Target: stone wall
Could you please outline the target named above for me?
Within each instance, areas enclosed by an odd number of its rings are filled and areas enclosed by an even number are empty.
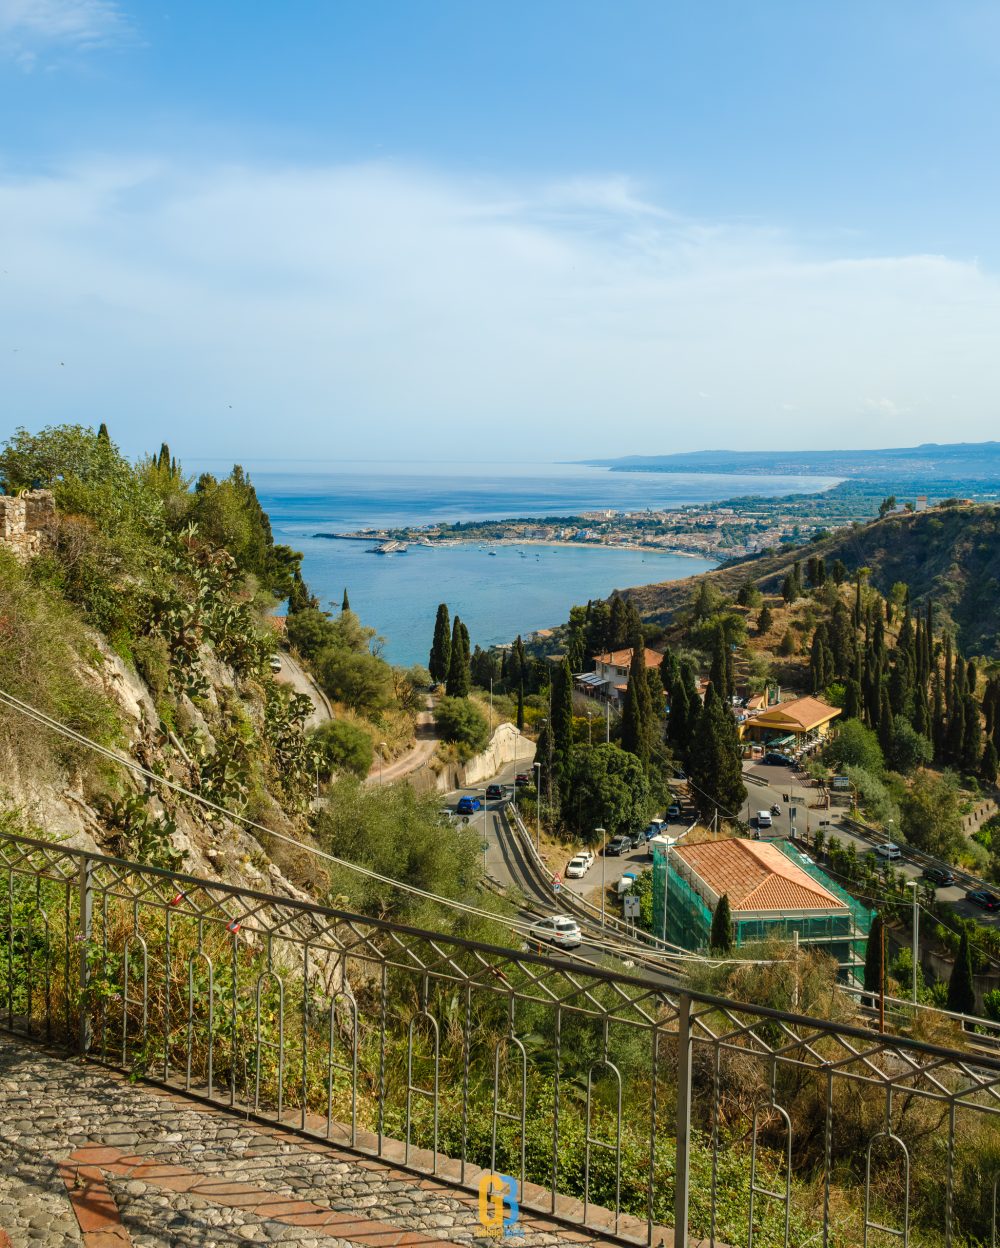
[[[12,551],[17,558],[24,561],[39,553],[44,547],[54,527],[56,513],[53,494],[47,490],[39,490],[15,495],[0,495],[0,545]]]
[[[514,724],[505,721],[499,725],[485,750],[462,764],[451,764],[443,768],[432,760],[408,775],[406,780],[420,792],[435,790],[442,793],[476,784],[490,779],[507,763],[516,762],[519,770],[530,771],[535,756],[535,742],[519,732]]]

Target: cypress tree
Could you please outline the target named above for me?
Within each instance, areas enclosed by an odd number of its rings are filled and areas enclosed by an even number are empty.
[[[555,668],[552,675],[552,693],[551,716],[553,748],[559,759],[559,770],[563,771],[568,763],[572,748],[573,715],[572,710],[572,677],[567,660],[565,658]]]
[[[660,673],[661,681],[666,692],[672,696],[674,689],[680,678],[680,670],[678,661],[671,649],[666,647],[660,666]]]
[[[884,937],[884,922],[881,912],[876,912],[871,924],[866,951],[863,986],[865,992],[875,995],[880,995],[884,986],[884,961],[882,948]]]
[[[888,692],[884,685],[881,689],[879,705],[879,718],[877,728],[880,744],[884,757],[889,757],[892,749],[893,725],[893,715]]]
[[[629,671],[628,686],[625,693],[622,717],[622,747],[637,756],[645,764],[649,763],[651,730],[653,714],[644,660],[644,648],[639,640],[633,644]]]
[[[164,442],[161,446],[156,463],[157,469],[168,471],[171,467],[171,457],[168,445]]]
[[[963,770],[967,773],[975,773],[980,765],[982,756],[982,736],[978,704],[970,693],[966,693],[963,702],[964,732],[963,736],[961,761]]]
[[[844,718],[849,719],[853,718],[860,719],[863,711],[861,686],[857,680],[852,679],[847,682],[845,699]]]
[[[935,672],[933,686],[933,698],[931,712],[931,736],[934,746],[934,757],[937,762],[943,761],[946,753],[946,724],[944,706],[944,697],[940,672]]]
[[[955,695],[953,689],[952,709],[948,717],[945,747],[945,758],[956,765],[960,765],[963,759],[966,722],[964,702],[963,698]]]
[[[108,429],[106,423],[102,421],[97,432],[97,440],[107,445],[110,445],[110,438]]]
[[[713,685],[724,703],[731,704],[732,690],[729,677],[730,659],[724,631],[721,627],[716,630],[713,642],[713,654],[709,677]]]
[[[974,1014],[976,1007],[976,1000],[969,937],[967,929],[963,929],[961,935],[959,949],[947,989],[947,1008],[953,1012],[963,1014]]]
[[[953,679],[952,646],[951,635],[946,633],[944,648],[944,704],[946,713],[950,716],[953,706]]]
[[[694,799],[703,818],[708,820],[717,812],[722,817],[738,817],[746,800],[738,738],[735,721],[729,708],[724,706],[713,686],[708,685],[704,705],[699,716],[690,752],[689,770],[695,783]]]
[[[726,955],[730,953],[733,941],[733,927],[730,904],[728,894],[723,894],[719,900],[713,915],[709,942],[710,952],[722,955]]]
[[[609,641],[609,648],[613,651],[624,647],[627,643],[628,636],[627,627],[627,613],[625,601],[617,594],[611,599],[611,609],[609,629],[610,636]]]
[[[859,570],[856,579],[856,585],[855,600],[853,610],[853,622],[855,631],[860,631],[862,620],[862,578]]]
[[[683,679],[679,678],[670,692],[670,708],[667,724],[667,738],[674,752],[683,759],[686,755],[690,740],[692,719],[697,715],[697,708],[690,705],[687,686]]]
[[[468,631],[457,614],[454,618],[451,640],[451,648],[446,687],[446,694],[451,697],[467,697],[471,684],[469,639]]]
[[[768,632],[772,626],[773,622],[773,614],[768,604],[765,603],[761,609],[758,617],[757,626],[757,633],[762,634]]]
[[[342,612],[346,612],[350,611],[350,605],[347,587],[345,586],[342,599],[341,610]]]
[[[441,603],[438,608],[428,666],[432,679],[437,683],[442,683],[448,679],[451,656],[451,638],[449,612],[446,603]]]
[[[1000,766],[1000,757],[993,739],[989,738],[984,746],[979,773],[981,779],[988,787],[995,787],[997,779],[997,773]]]
[[[524,685],[522,680],[518,686],[517,710],[516,725],[519,731],[523,731],[524,727]]]

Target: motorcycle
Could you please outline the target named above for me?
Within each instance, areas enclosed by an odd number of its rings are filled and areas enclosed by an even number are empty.
[[[774,804],[771,808],[771,814],[776,817],[781,815],[781,808],[779,804]]]

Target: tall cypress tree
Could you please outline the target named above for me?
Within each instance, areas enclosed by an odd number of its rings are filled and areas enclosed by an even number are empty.
[[[971,693],[966,693],[963,702],[964,731],[963,735],[961,764],[964,771],[971,774],[976,772],[981,762],[982,752],[982,735],[978,705]]]
[[[984,747],[979,772],[980,779],[989,787],[995,787],[997,780],[997,774],[1000,767],[1000,757],[993,739],[988,738]]]
[[[467,697],[471,686],[469,635],[458,614],[454,618],[451,640],[451,648],[446,687],[447,695],[451,697]]]
[[[629,672],[628,686],[625,693],[622,717],[622,747],[635,755],[645,764],[649,763],[650,751],[651,725],[653,717],[649,686],[646,677],[645,654],[641,639],[636,639],[633,644]]]
[[[562,772],[568,763],[572,748],[572,677],[567,660],[563,660],[552,672],[552,707],[551,720],[554,752],[559,757],[559,768]]]
[[[732,949],[733,937],[733,927],[730,904],[728,894],[724,893],[720,898],[713,915],[709,942],[710,952],[722,955],[728,955]]]
[[[716,629],[713,641],[713,654],[709,677],[721,700],[727,704],[731,704],[732,689],[730,685],[730,658],[724,630],[720,627]]]
[[[963,1014],[975,1014],[976,998],[968,931],[964,928],[961,933],[959,949],[947,989],[947,1008],[953,1012]]]
[[[343,612],[350,611],[350,605],[347,587],[345,586],[342,599],[341,610]]]
[[[694,799],[703,818],[709,820],[717,811],[721,818],[739,817],[746,798],[736,725],[730,709],[724,706],[713,686],[709,684],[690,750],[689,771],[694,782]]]
[[[97,440],[106,444],[110,444],[110,438],[108,429],[106,423],[102,421],[97,432]]]
[[[523,731],[524,727],[524,686],[523,680],[518,686],[516,725],[519,731]]]
[[[449,672],[451,655],[451,637],[449,611],[446,603],[441,603],[437,610],[433,639],[428,665],[431,677],[437,684],[447,680]]]
[[[881,912],[877,912],[872,921],[867,942],[863,986],[865,992],[878,995],[884,990],[884,959],[883,955],[884,921]]]

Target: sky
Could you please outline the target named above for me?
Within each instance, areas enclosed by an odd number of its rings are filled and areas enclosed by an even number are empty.
[[[471,3],[467,0],[294,0],[280,4],[122,0],[0,0],[0,438],[18,426],[103,421],[132,455],[168,442],[184,458],[540,461],[718,448],[872,447],[997,437],[1000,384],[1000,5],[968,3],[632,0]]]

